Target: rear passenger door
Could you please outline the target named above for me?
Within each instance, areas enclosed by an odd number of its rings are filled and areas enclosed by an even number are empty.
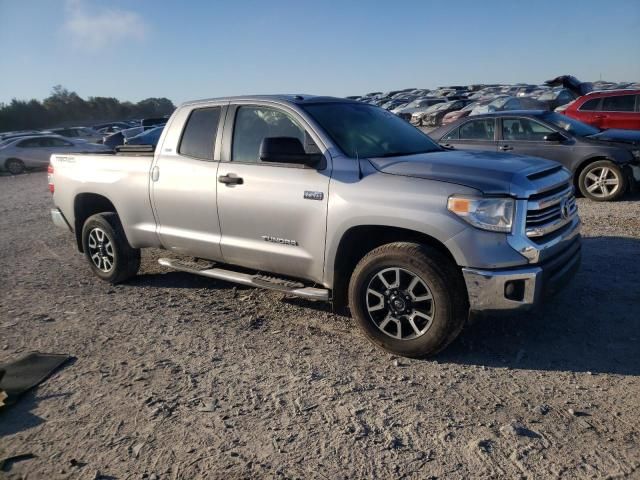
[[[497,140],[495,134],[495,129],[496,122],[494,118],[482,118],[469,120],[449,132],[441,139],[439,143],[444,146],[453,146],[457,149],[464,150],[472,150],[493,151],[497,151]]]
[[[323,277],[328,191],[330,175],[330,158],[325,158],[325,164],[316,168],[303,165],[262,162],[258,152],[263,139],[269,137],[294,137],[300,140],[307,153],[320,153],[319,141],[301,116],[289,108],[279,105],[250,103],[230,106],[225,129],[223,160],[218,171],[218,186],[218,210],[222,232],[221,245],[225,262],[249,268],[322,282]],[[236,183],[228,183],[234,178]]]
[[[165,136],[156,147],[156,159],[150,171],[151,191],[157,233],[161,243],[166,248],[176,252],[213,260],[221,260],[220,241],[220,230],[216,205],[217,184],[216,177],[220,152],[221,130],[227,105],[214,103],[207,106],[199,106],[195,108],[182,108],[174,117],[171,124],[167,125]]]

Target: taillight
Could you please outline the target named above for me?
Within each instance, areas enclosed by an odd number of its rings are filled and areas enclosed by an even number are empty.
[[[54,194],[54,187],[53,178],[54,170],[53,166],[49,163],[48,170],[48,183],[49,191]]]

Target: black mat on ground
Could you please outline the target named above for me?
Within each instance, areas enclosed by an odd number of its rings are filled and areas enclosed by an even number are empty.
[[[0,371],[4,372],[0,379],[0,390],[4,391],[8,396],[4,401],[5,405],[9,405],[15,403],[20,395],[41,383],[66,362],[72,359],[70,356],[57,354],[43,354],[35,352],[29,354],[14,362],[0,365]]]

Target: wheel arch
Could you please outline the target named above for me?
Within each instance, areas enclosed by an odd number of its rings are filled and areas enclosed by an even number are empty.
[[[81,253],[84,251],[82,243],[82,229],[87,219],[91,216],[100,213],[112,212],[118,214],[113,202],[104,195],[93,193],[80,193],[74,197],[74,230],[78,249]]]
[[[358,262],[369,252],[382,245],[395,242],[412,242],[430,246],[441,253],[455,265],[457,265],[454,257],[447,247],[436,238],[422,232],[400,227],[380,225],[356,225],[346,230],[340,239],[333,262],[330,266],[333,270],[333,305],[335,311],[343,311],[347,304],[347,293],[350,277]]]

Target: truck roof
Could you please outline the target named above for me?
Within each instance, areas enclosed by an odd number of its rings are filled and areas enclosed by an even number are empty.
[[[198,100],[188,101],[181,104],[181,106],[189,106],[216,101],[259,101],[270,100],[279,102],[299,104],[324,103],[328,103],[332,102],[339,103],[360,103],[358,101],[344,98],[325,96],[321,96],[305,94],[273,94],[269,95],[248,95],[240,96],[220,97]]]

